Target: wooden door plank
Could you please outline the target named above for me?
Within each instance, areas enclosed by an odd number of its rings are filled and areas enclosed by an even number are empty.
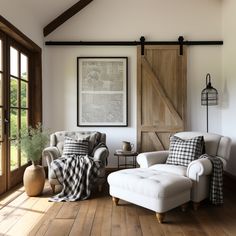
[[[158,146],[158,150],[165,150],[165,148],[163,144],[159,138],[157,134],[158,133],[152,132],[150,132],[149,135],[150,138],[153,143],[157,148]]]
[[[143,55],[142,60],[142,64],[149,75],[149,77],[151,80],[152,84],[155,88],[156,90],[160,95],[170,111],[170,112],[177,124],[178,125],[183,127],[183,121],[179,114],[178,113],[170,100],[167,96],[165,91],[163,90],[162,86],[159,81],[159,80],[153,72],[151,68],[149,63],[148,62]]]
[[[142,121],[142,89],[141,76],[142,72],[141,59],[141,46],[138,46],[137,49],[137,151],[140,152],[141,144],[141,134],[140,130],[142,130],[142,126],[141,128],[143,122]]]
[[[161,145],[152,134],[148,135],[150,133],[156,132],[159,137],[159,141],[163,144],[162,147],[167,148],[169,145],[169,141],[166,137],[166,135],[159,136],[159,133],[169,133],[169,135],[178,132],[183,131],[185,127],[186,117],[186,66],[187,60],[186,51],[186,47],[184,47],[184,55],[180,56],[178,53],[179,48],[175,45],[149,45],[145,47],[144,56],[141,56],[141,46],[138,47],[137,62],[137,112],[137,146],[139,152],[146,151],[152,151],[160,149]],[[154,144],[150,144],[151,141]]]
[[[176,132],[184,130],[182,129],[182,125],[181,127],[179,126],[166,127],[162,126],[164,127],[160,126],[161,127],[157,126],[150,126],[142,125],[141,128],[142,131],[145,132],[155,132],[153,131],[160,133],[176,133]]]

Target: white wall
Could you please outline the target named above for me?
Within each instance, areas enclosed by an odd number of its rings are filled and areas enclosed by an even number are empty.
[[[46,127],[50,128],[51,131],[68,130],[95,130],[106,133],[107,137],[107,144],[109,148],[111,156],[112,157],[115,149],[121,148],[121,140],[129,140],[135,143],[136,137],[136,68],[136,49],[132,47],[68,47],[52,47],[46,51],[45,60],[46,58],[45,65],[48,65],[46,73],[48,79],[45,83],[44,92],[45,95],[43,99],[44,109],[44,123]],[[77,58],[81,56],[128,56],[128,89],[129,127],[101,128],[94,127],[90,128],[85,128],[77,127],[77,70],[76,68]],[[109,165],[115,164],[109,158]]]
[[[170,0],[108,0],[96,0],[91,3],[78,14],[74,16],[46,38],[46,40],[137,40],[144,34],[147,40],[176,40],[179,35],[183,35],[187,40],[218,40],[222,39],[221,25],[221,0],[180,0],[176,1]],[[108,144],[110,151],[109,166],[116,166],[116,161],[113,156],[114,149],[120,148],[123,139],[136,143],[136,52],[135,47],[46,47],[45,61],[44,92],[44,124],[53,131],[56,130],[77,130],[81,128],[76,127],[76,57],[81,56],[129,56],[129,128],[92,128],[92,130],[98,130],[106,132]],[[195,46],[188,49],[188,128],[194,130],[205,130],[205,107],[201,107],[200,102],[200,94],[205,85],[205,77],[207,72],[211,73],[213,86],[220,90],[221,80],[222,75],[221,66],[222,50],[220,46]],[[210,109],[210,132],[221,133],[221,107],[217,106]]]
[[[222,115],[222,133],[231,137],[233,142],[232,145],[231,156],[230,161],[227,168],[230,173],[236,176],[236,157],[235,159],[236,151],[236,43],[235,45],[236,39],[236,27],[235,29],[236,16],[235,12],[236,6],[236,0],[223,0],[223,33],[224,37],[223,58],[223,75],[222,86],[223,94]]]
[[[43,45],[43,39],[42,28],[39,22],[37,17],[27,7],[27,5],[23,5],[21,1],[5,0],[0,0],[0,14],[7,20],[38,45],[38,46],[42,47]]]

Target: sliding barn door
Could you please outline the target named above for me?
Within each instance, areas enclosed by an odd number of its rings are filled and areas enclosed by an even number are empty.
[[[169,138],[171,134],[184,130],[186,121],[186,48],[183,49],[183,55],[180,55],[178,45],[162,46],[151,46],[145,46],[144,55],[141,55],[141,47],[138,47],[138,82],[137,87],[138,91],[137,95],[138,115],[137,125],[138,139],[138,151],[140,152],[169,149]]]

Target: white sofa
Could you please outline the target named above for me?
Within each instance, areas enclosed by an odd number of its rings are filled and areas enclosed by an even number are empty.
[[[165,164],[169,151],[156,151],[152,152],[149,152],[138,154],[137,161],[141,168],[148,168],[159,171],[163,171],[176,174],[190,178],[192,180],[191,199],[194,203],[195,208],[197,208],[199,202],[203,200],[208,197],[209,193],[209,186],[210,176],[212,169],[212,165],[210,161],[205,158],[196,160],[191,162],[187,167],[175,165],[171,165]],[[204,136],[205,146],[206,153],[213,156],[216,156],[222,160],[224,168],[225,169],[228,161],[230,152],[231,144],[231,138],[220,135],[211,133],[199,132],[180,132],[175,134],[177,136],[183,139],[189,139],[198,136]]]

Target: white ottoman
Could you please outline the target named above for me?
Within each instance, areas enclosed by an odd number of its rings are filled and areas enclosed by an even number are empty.
[[[137,168],[133,169],[128,169],[117,171],[112,173],[108,175],[109,191],[111,196],[112,196],[115,203],[117,206],[119,199],[121,199],[133,203],[151,210],[155,211],[158,220],[161,224],[164,218],[164,213],[178,206],[182,205],[184,210],[185,203],[190,202],[190,192],[192,184],[191,180],[188,178],[180,175],[154,170],[147,168]]]

